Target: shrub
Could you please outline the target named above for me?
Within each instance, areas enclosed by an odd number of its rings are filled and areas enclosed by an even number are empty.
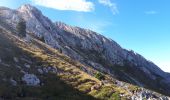
[[[121,99],[118,93],[113,93],[111,96],[110,100],[121,100]]]
[[[95,72],[95,76],[94,74],[95,78],[96,78],[100,80],[104,80],[105,78],[103,74],[99,72],[97,72],[96,74]]]

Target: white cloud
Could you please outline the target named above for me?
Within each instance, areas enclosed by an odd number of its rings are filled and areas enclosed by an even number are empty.
[[[114,4],[109,0],[99,0],[99,3],[103,4],[107,6],[112,6]]]
[[[146,11],[145,14],[151,15],[159,13],[156,11],[152,10],[150,11]]]
[[[89,12],[93,10],[94,10],[94,4],[91,2],[84,0],[30,0],[32,3],[38,5],[51,8],[61,10],[71,10],[76,11]]]
[[[119,13],[116,3],[114,3],[109,0],[98,0],[99,3],[109,7],[113,13],[114,15]]]

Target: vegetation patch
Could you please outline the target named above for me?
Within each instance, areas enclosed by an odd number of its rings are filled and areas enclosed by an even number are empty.
[[[96,78],[100,80],[104,80],[105,78],[105,76],[100,72],[96,72],[94,76]]]

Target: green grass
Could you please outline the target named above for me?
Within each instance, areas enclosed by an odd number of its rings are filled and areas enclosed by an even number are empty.
[[[104,80],[105,78],[105,76],[100,72],[96,72],[94,76],[96,78],[100,80]]]
[[[119,93],[113,93],[109,99],[110,100],[121,100],[121,96],[120,98]]]

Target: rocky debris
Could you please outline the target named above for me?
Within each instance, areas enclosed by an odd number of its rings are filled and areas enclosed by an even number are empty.
[[[10,78],[10,81],[13,86],[17,86],[17,82],[12,78]]]
[[[170,100],[170,98],[166,96],[164,96],[160,94],[153,91],[146,89],[137,87],[139,88],[137,89],[132,91],[129,84],[127,84],[127,83],[116,80],[115,83],[116,86],[119,87],[123,88],[124,89],[130,93],[131,95],[130,99],[133,100],[146,100],[144,99],[149,100]],[[123,97],[127,95],[121,94],[120,95],[120,96],[124,96]]]
[[[29,73],[24,71],[25,70],[20,70],[21,73],[25,74]]]
[[[6,63],[1,62],[2,65],[8,67],[10,67],[10,65]]]
[[[27,68],[28,68],[32,67],[28,64],[25,64],[23,65]]]
[[[19,61],[17,57],[14,57],[13,59],[17,64]]]
[[[37,70],[40,74],[44,74],[51,73],[56,74],[58,71],[56,67],[53,67],[50,66],[46,67],[38,68]]]
[[[50,67],[44,67],[43,70],[44,73],[49,73],[50,72],[56,74],[57,72],[57,68],[55,67],[48,66]]]
[[[29,60],[25,58],[21,58],[22,61],[24,61],[29,64],[31,64],[33,63]]]
[[[36,75],[32,74],[26,74],[22,77],[22,81],[23,81],[29,86],[38,86],[40,84],[40,80]]]
[[[21,66],[17,65],[15,66],[19,69],[21,69]]]
[[[134,100],[144,100],[142,99],[151,100],[170,100],[170,98],[169,98],[165,96],[163,96],[159,94],[157,94],[149,90],[143,89],[139,90],[141,91],[137,91],[132,95],[131,99]]]
[[[41,74],[43,74],[44,73],[42,69],[38,68],[37,71]]]

